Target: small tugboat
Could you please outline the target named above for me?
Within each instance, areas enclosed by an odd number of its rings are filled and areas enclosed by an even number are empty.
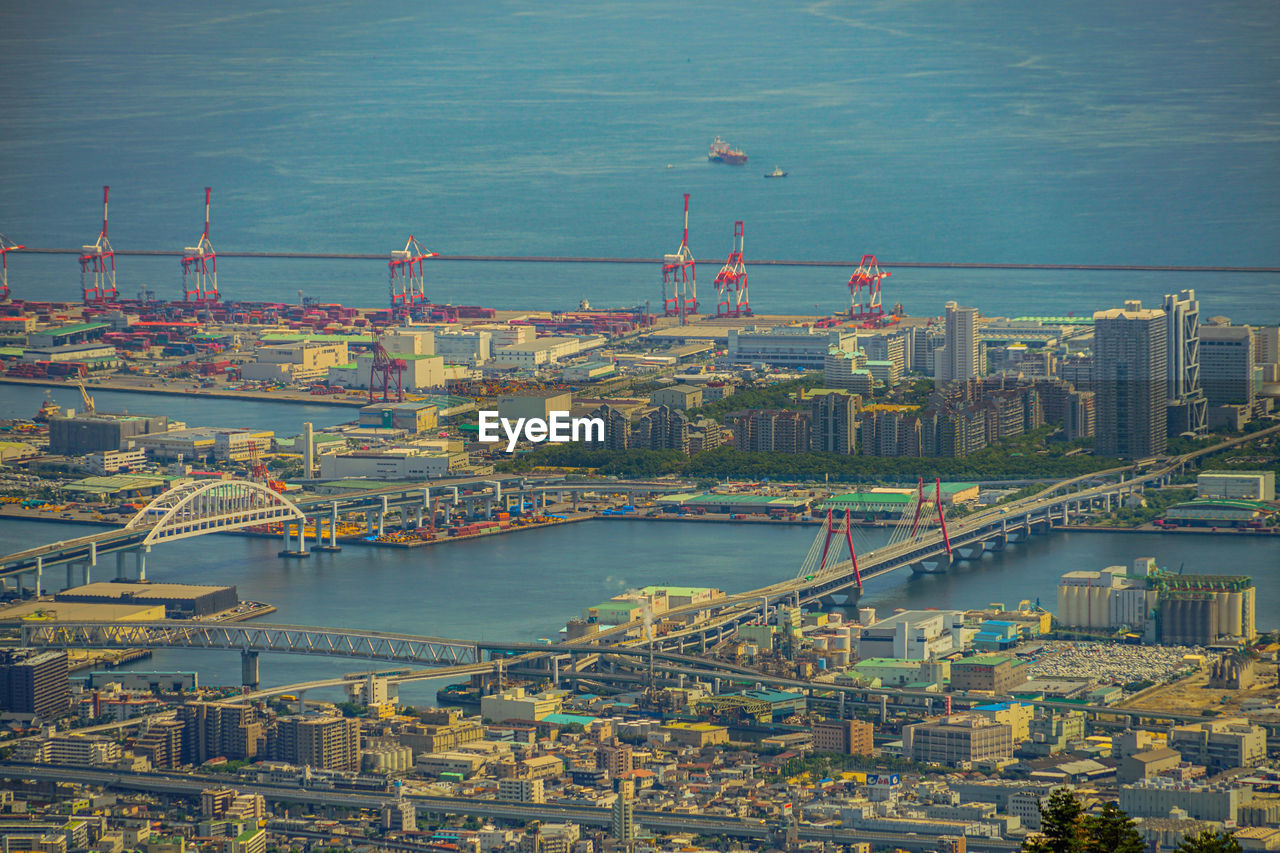
[[[771,172],[764,174],[763,178],[783,178],[787,177],[788,173],[780,168],[780,166],[775,165],[775,169]]]
[[[61,407],[54,401],[50,393],[46,393],[46,397],[39,409],[32,419],[35,423],[47,423],[52,419],[61,415],[62,413]]]

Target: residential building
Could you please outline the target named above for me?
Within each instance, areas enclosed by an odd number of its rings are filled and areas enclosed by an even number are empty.
[[[1095,312],[1094,376],[1093,383],[1097,407],[1096,454],[1140,459],[1163,453],[1167,440],[1167,394],[1168,385],[1166,319],[1163,310],[1143,309],[1140,302],[1131,300],[1122,308]],[[1204,377],[1204,349],[1202,345],[1201,353],[1202,381]]]
[[[545,803],[545,784],[542,778],[504,778],[498,780],[498,797],[499,801],[529,803]]]
[[[690,451],[690,424],[684,413],[666,406],[659,406],[652,411],[639,418],[631,438],[631,447],[636,448],[644,448],[657,450],[674,449],[688,455]]]
[[[630,780],[624,780],[619,783],[616,798],[612,806],[611,825],[611,832],[614,838],[629,848],[636,833],[633,810],[634,786]]]
[[[865,352],[857,349],[846,350],[831,346],[823,360],[823,384],[825,388],[843,390],[869,397],[875,390],[875,380],[867,366],[867,357]]]
[[[275,735],[274,755],[276,759],[300,766],[309,766],[317,769],[359,771],[361,764],[359,720],[338,716],[294,716],[278,719]]]
[[[948,301],[945,307],[944,327],[945,335],[943,347],[935,353],[934,378],[938,383],[967,380],[982,375],[981,348],[977,326],[978,310],[972,307],[960,306],[955,301]]]
[[[731,413],[725,419],[732,432],[735,450],[793,453],[809,452],[811,444],[810,413],[796,411],[755,409]]]
[[[862,398],[848,391],[823,389],[812,393],[809,397],[809,427],[810,449],[816,452],[826,452],[847,455],[852,454],[856,447],[858,431],[857,411]]]
[[[821,720],[812,725],[814,751],[856,755],[869,755],[874,753],[874,727],[870,722],[850,719],[838,719],[834,720]]]
[[[605,428],[603,444],[595,443],[604,449],[613,450],[626,450],[630,445],[631,424],[625,414],[613,407],[605,404],[589,412],[587,418],[598,418],[604,422]]]
[[[18,714],[29,714],[43,721],[51,721],[66,713],[70,707],[70,689],[68,659],[66,651],[50,651],[40,652],[29,649],[14,649],[0,652],[0,710]]]
[[[266,729],[254,706],[246,703],[220,702],[188,702],[178,708],[178,719],[184,722],[182,746],[182,763],[201,764],[213,758],[220,757],[230,760],[253,760],[262,756],[266,745]]]

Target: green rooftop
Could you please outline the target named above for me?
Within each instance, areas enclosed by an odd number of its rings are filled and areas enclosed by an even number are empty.
[[[78,323],[37,330],[33,334],[71,335],[99,329],[108,328],[108,324],[104,323]]]

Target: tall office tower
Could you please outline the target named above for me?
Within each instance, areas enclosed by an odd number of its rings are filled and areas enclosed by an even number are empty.
[[[1163,452],[1167,445],[1167,388],[1168,384],[1166,318],[1163,310],[1142,308],[1140,301],[1126,301],[1125,307],[1095,312],[1094,374],[1093,385],[1096,398],[1096,427],[1095,450],[1099,455],[1143,458]]]
[[[1255,363],[1262,365],[1275,365],[1280,362],[1280,326],[1270,325],[1271,326],[1253,327],[1255,339]]]
[[[960,306],[952,300],[946,303],[945,324],[945,343],[942,349],[935,351],[935,380],[939,382],[961,381],[981,376],[981,357],[977,326],[978,309],[971,307]]]
[[[1176,294],[1165,294],[1163,304],[1166,320],[1168,391],[1167,431],[1171,437],[1188,432],[1203,435],[1207,430],[1207,401],[1201,389],[1200,368],[1199,307],[1194,290],[1188,289]]]
[[[1254,341],[1251,326],[1207,325],[1200,327],[1202,380],[1205,395],[1212,406],[1238,404],[1253,405],[1255,397],[1254,370],[1255,364]]]
[[[857,409],[860,402],[860,396],[843,391],[832,391],[824,394],[816,394],[810,398],[810,449],[817,452],[830,452],[848,455],[854,453],[857,437]]]

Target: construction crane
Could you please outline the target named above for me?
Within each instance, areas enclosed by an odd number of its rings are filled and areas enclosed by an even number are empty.
[[[684,195],[684,220],[682,241],[676,253],[665,255],[662,268],[663,282],[663,300],[665,316],[678,316],[683,326],[687,314],[696,314],[698,306],[696,295],[696,264],[688,245],[689,193]]]
[[[418,307],[426,303],[422,262],[426,259],[436,257],[437,253],[424,250],[412,234],[410,235],[403,250],[392,251],[388,265],[389,273],[390,304],[393,314],[397,318],[412,315]]]
[[[25,246],[16,244],[4,235],[0,233],[0,301],[8,301],[10,294],[7,278],[7,252],[24,249]]]
[[[84,408],[85,415],[93,416],[96,412],[95,401],[89,394],[82,380],[77,379],[76,384],[79,390],[82,400]]]
[[[380,387],[382,402],[390,402],[390,390],[394,388],[396,402],[403,402],[403,373],[407,366],[405,360],[391,357],[379,338],[375,336],[373,340],[373,355],[369,385],[369,402],[375,402],[375,393]]]
[[[864,254],[859,265],[852,274],[848,284],[851,294],[850,319],[861,324],[866,328],[878,328],[887,324],[886,316],[881,303],[881,280],[892,274],[879,268],[876,257],[872,254]]]
[[[114,260],[114,252],[108,240],[108,210],[109,186],[103,186],[103,214],[102,227],[95,244],[83,246],[79,261],[81,266],[82,288],[82,299],[85,304],[98,304],[114,301],[118,298]]]
[[[221,300],[217,282],[216,255],[209,240],[211,196],[211,187],[205,187],[205,212],[203,233],[195,246],[184,248],[184,254],[181,260],[183,279],[184,301],[200,303],[213,303]]]
[[[726,262],[715,278],[714,283],[717,295],[717,317],[742,317],[751,315],[747,291],[748,279],[743,255],[744,249],[744,223],[738,220],[735,224],[733,246]]]

